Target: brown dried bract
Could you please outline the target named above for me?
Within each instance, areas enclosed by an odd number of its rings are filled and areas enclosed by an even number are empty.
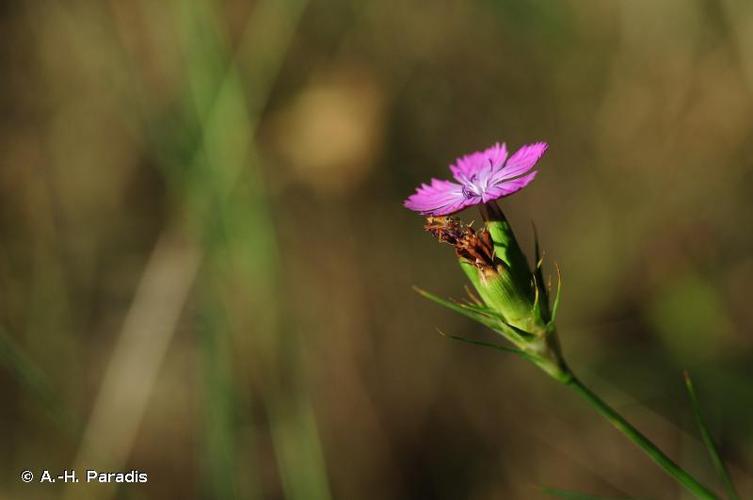
[[[463,223],[456,217],[428,217],[424,228],[441,242],[454,246],[458,257],[466,260],[480,269],[494,269],[494,248],[490,234],[485,228],[477,231],[470,226]]]

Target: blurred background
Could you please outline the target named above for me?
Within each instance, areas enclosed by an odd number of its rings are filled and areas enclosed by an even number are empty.
[[[609,498],[685,498],[672,481],[578,398],[522,360],[446,339],[435,331],[490,339],[482,328],[417,296],[413,284],[444,296],[463,297],[464,280],[451,251],[422,230],[423,219],[400,206],[418,183],[445,175],[453,158],[501,140],[511,149],[542,139],[551,144],[534,185],[502,203],[525,249],[533,246],[531,223],[536,222],[550,274],[558,262],[564,278],[559,327],[566,355],[581,377],[698,477],[721,490],[699,439],[680,372],[692,372],[707,420],[744,498],[753,498],[753,308],[749,297],[753,278],[753,4],[734,0],[614,1],[464,0],[412,1],[283,0],[51,1],[28,0],[0,6],[0,498],[470,499],[538,499],[575,492]],[[147,471],[147,485],[23,484],[21,470]]]

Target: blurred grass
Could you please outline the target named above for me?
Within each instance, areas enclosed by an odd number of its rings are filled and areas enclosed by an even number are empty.
[[[99,427],[108,437],[88,446],[105,450],[130,428],[133,435],[116,446],[121,465],[150,472],[149,488],[69,489],[71,497],[113,494],[125,498],[530,498],[539,483],[602,495],[672,496],[672,485],[592,415],[513,359],[458,346],[433,333],[435,327],[465,336],[483,332],[421,300],[409,288],[415,284],[443,295],[462,296],[462,277],[446,248],[437,247],[400,203],[417,183],[442,173],[454,156],[505,139],[511,148],[541,138],[552,145],[535,185],[503,204],[525,247],[531,248],[530,219],[536,222],[547,262],[559,262],[565,281],[559,326],[570,362],[604,381],[607,399],[623,400],[627,415],[695,469],[707,472],[702,445],[676,424],[692,414],[677,383],[681,368],[691,366],[704,387],[710,423],[743,497],[752,489],[753,439],[750,374],[753,316],[747,300],[752,274],[750,140],[753,130],[750,36],[753,12],[738,2],[601,3],[443,0],[437,4],[298,0],[49,3],[29,0],[0,8],[0,107],[0,423],[0,498],[57,498],[60,490],[25,487],[16,476],[25,467],[69,468],[87,448],[80,440],[100,401],[114,409]],[[129,330],[127,317],[151,312],[148,331]],[[166,240],[172,250],[156,269],[150,265]],[[144,285],[171,295],[137,300]],[[115,394],[102,393],[111,372],[119,384]],[[171,304],[180,313],[171,321],[157,321]],[[185,255],[196,255],[196,268],[179,266]],[[156,282],[176,265],[182,271]]]
[[[10,336],[4,330],[0,329],[0,364],[6,368],[14,381],[23,391],[35,399],[60,432],[65,436],[73,439],[77,438],[80,431],[80,423],[76,417],[72,415],[62,399],[56,394],[50,381],[44,372],[24,353]]]
[[[701,438],[707,450],[710,459],[724,488],[725,496],[731,500],[738,500],[739,496],[737,495],[735,487],[726,466],[721,458],[717,447],[705,422],[693,382],[687,370],[684,374],[685,384],[690,398],[693,411]]]

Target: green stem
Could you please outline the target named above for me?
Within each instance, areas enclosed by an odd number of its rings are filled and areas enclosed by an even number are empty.
[[[611,407],[574,376],[564,383],[570,386],[585,399],[616,428],[643,450],[649,457],[688,491],[700,499],[709,499],[714,500],[719,498],[661,451],[658,447]]]

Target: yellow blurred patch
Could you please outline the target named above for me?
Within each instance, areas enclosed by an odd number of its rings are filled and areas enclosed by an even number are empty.
[[[328,74],[326,79],[316,80],[306,87],[271,119],[272,144],[290,176],[290,180],[303,182],[318,191],[328,194],[341,194],[361,183],[374,164],[382,141],[383,129],[384,101],[381,89],[372,77],[366,72],[349,68],[336,70]]]

